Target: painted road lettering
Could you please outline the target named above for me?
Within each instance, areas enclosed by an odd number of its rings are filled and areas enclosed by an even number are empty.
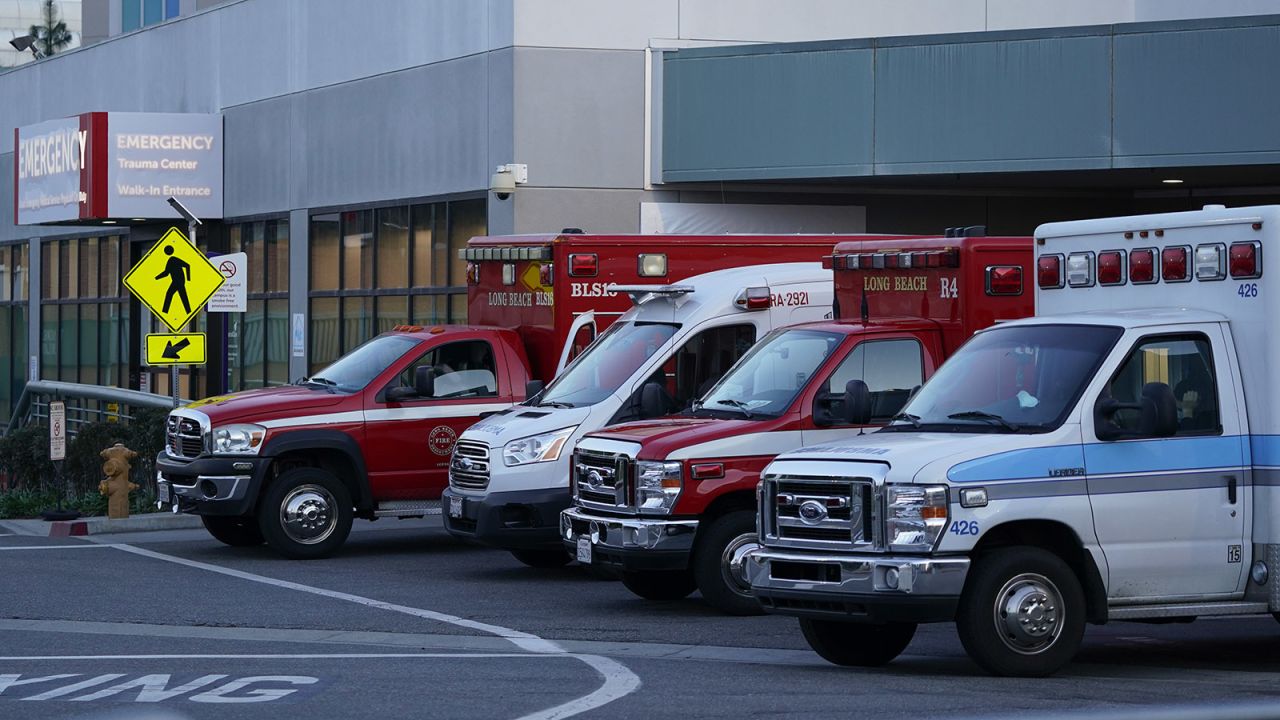
[[[212,704],[234,704],[272,702],[296,695],[302,690],[319,686],[319,678],[299,675],[261,675],[234,677],[224,674],[209,674],[177,680],[169,672],[133,676],[120,673],[101,674],[89,677],[79,673],[24,676],[20,674],[0,674],[0,699],[35,701],[62,700],[76,702],[90,702],[106,700],[117,702],[155,703],[180,699],[192,702]],[[48,687],[53,683],[60,683],[55,687]]]

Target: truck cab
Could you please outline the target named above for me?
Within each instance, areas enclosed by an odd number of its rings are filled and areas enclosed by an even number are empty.
[[[449,487],[444,496],[446,528],[452,535],[511,550],[518,559],[532,566],[560,566],[570,561],[561,544],[558,513],[569,505],[570,450],[584,433],[612,424],[667,415],[682,408],[711,385],[760,338],[779,326],[831,316],[832,274],[817,262],[821,252],[812,250],[816,262],[768,264],[711,272],[671,285],[610,286],[611,291],[628,294],[635,304],[545,389],[525,403],[470,427],[459,439],[452,460]]]
[[[905,648],[921,622],[954,622],[965,650],[982,668],[999,675],[1049,675],[1072,660],[1088,622],[1189,620],[1198,617],[1277,612],[1270,572],[1279,557],[1275,497],[1265,482],[1275,456],[1269,443],[1280,425],[1271,377],[1280,349],[1267,327],[1272,296],[1264,290],[1262,251],[1280,227],[1280,207],[1217,208],[1201,211],[1046,224],[1037,229],[1037,316],[982,330],[948,361],[907,405],[901,418],[874,434],[782,454],[764,470],[759,502],[760,546],[745,562],[753,592],[767,610],[800,617],[803,636],[822,657],[841,665],[875,665],[888,662]],[[804,533],[803,520],[834,501],[862,506],[856,517],[828,519],[828,537]]]
[[[1032,314],[1032,291],[1022,283],[1031,278],[1032,238],[981,237],[974,229],[953,237],[846,242],[837,246],[827,262],[834,268],[836,303],[844,318],[782,327],[764,338],[707,393],[681,414],[667,418],[620,424],[587,434],[576,444],[572,464],[572,507],[561,513],[562,540],[579,561],[619,574],[627,588],[647,599],[675,599],[699,589],[704,599],[722,611],[740,615],[761,613],[742,572],[742,556],[755,546],[755,491],[761,470],[780,452],[854,436],[890,421],[925,380],[976,329]],[[642,478],[659,473],[671,487],[662,503],[646,499],[638,481],[621,493],[605,479],[614,476]]]

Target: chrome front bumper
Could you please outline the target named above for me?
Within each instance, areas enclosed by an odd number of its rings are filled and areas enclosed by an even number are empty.
[[[698,524],[698,520],[672,520],[657,518],[620,518],[599,516],[587,513],[577,506],[562,511],[560,526],[562,539],[567,543],[575,542],[579,536],[589,535],[593,546],[625,551],[636,550],[644,551],[691,552]]]
[[[952,620],[971,563],[967,557],[928,557],[869,554],[838,554],[781,550],[763,547],[749,552],[745,559],[745,571],[753,593],[767,610],[783,614],[828,617],[838,616],[875,621],[933,622]]]

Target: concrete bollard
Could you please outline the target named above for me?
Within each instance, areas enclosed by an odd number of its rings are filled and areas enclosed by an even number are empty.
[[[108,477],[99,485],[100,494],[108,496],[108,517],[112,519],[129,518],[129,493],[139,487],[128,480],[131,467],[129,460],[136,458],[139,454],[117,442],[113,447],[101,451],[100,456],[105,459],[102,472]]]

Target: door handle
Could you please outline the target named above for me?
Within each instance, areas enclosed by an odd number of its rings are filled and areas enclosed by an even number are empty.
[[[1229,504],[1236,504],[1237,500],[1237,491],[1238,481],[1235,476],[1227,476],[1228,483],[1227,487]]]

